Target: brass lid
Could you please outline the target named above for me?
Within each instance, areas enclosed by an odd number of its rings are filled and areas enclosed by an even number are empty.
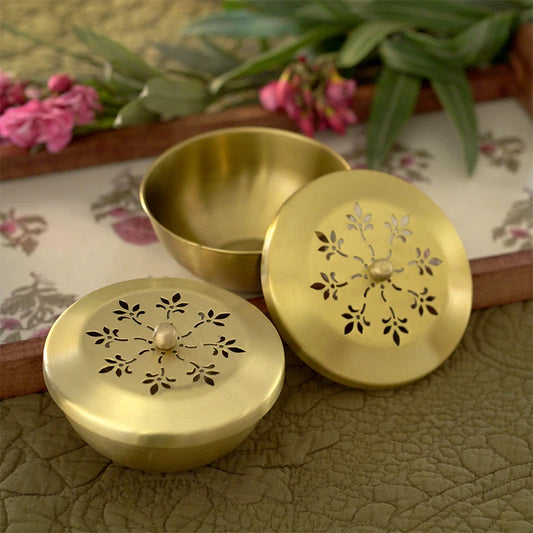
[[[268,231],[262,256],[262,282],[265,299],[273,321],[291,348],[316,371],[339,383],[362,388],[383,388],[403,385],[426,375],[445,361],[459,343],[468,322],[472,301],[472,282],[468,258],[453,226],[438,206],[417,188],[393,176],[369,170],[351,170],[333,173],[318,179],[296,193],[283,205]]]
[[[250,303],[234,294],[203,282],[172,278],[158,278],[127,281],[103,288],[84,297],[65,311],[55,323],[46,341],[44,353],[44,375],[49,392],[69,419],[98,435],[125,443],[158,448],[181,447],[213,442],[252,427],[271,407],[280,393],[284,374],[284,351],[278,333],[265,315]]]

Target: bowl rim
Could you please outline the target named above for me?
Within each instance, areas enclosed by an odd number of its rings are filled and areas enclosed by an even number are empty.
[[[297,132],[273,127],[257,126],[238,126],[232,127],[219,128],[188,137],[168,148],[155,159],[144,173],[139,189],[139,196],[141,205],[144,211],[153,222],[167,234],[185,244],[211,252],[229,256],[260,257],[262,253],[262,248],[255,250],[229,250],[212,246],[188,239],[170,230],[157,219],[147,204],[145,196],[145,190],[153,169],[166,158],[189,145],[202,140],[224,134],[260,133],[291,138],[319,148],[329,153],[346,166],[345,170],[349,170],[351,167],[344,157],[325,143]]]

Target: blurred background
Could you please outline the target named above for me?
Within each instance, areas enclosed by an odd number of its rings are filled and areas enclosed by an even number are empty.
[[[117,41],[149,60],[154,52],[151,42],[176,42],[176,32],[194,18],[220,7],[220,0],[0,0],[0,20],[36,37],[82,54],[88,50],[71,33],[72,24],[87,27]],[[86,72],[90,68],[85,64],[25,39],[0,30],[0,69],[21,78],[45,79],[53,73],[68,72],[74,75]]]

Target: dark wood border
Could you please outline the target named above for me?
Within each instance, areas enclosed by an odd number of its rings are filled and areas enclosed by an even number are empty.
[[[50,154],[44,151],[34,154],[10,145],[0,145],[0,179],[4,180],[44,174],[49,172],[73,169],[157,155],[177,142],[196,134],[218,128],[251,125],[274,127],[294,130],[294,126],[284,115],[269,113],[257,106],[248,106],[211,114],[194,115],[168,122],[136,127],[90,135],[76,140],[60,154]],[[510,254],[471,260],[474,292],[473,310],[533,298],[533,249]],[[520,28],[516,36],[508,64],[493,66],[484,70],[470,73],[469,77],[475,100],[479,102],[512,96],[518,99],[529,114],[533,116],[533,25],[529,24]],[[42,374],[42,359],[44,339],[29,339],[0,346],[0,399],[43,391],[45,386]],[[358,91],[356,112],[362,122],[367,119],[374,90],[374,86],[361,86]],[[440,109],[440,104],[430,88],[423,88],[415,111],[422,112]],[[267,313],[266,305],[262,298],[251,300],[258,308]]]

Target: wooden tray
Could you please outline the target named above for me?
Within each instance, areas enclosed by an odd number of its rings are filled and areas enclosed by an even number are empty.
[[[256,125],[295,130],[294,125],[285,115],[270,113],[257,106],[247,106],[210,114],[194,115],[167,122],[98,133],[78,139],[59,154],[51,154],[44,151],[33,154],[12,145],[0,145],[0,181],[38,175],[49,172],[79,168],[153,156],[187,137],[206,131],[226,127]],[[474,287],[474,310],[533,298],[533,249],[509,254],[472,260],[471,265]],[[517,98],[529,114],[533,117],[533,24],[527,24],[517,32],[510,56],[510,62],[470,73],[469,78],[475,100],[480,102],[509,97]],[[0,399],[46,390],[42,375],[42,358],[44,339],[32,339],[0,345]],[[358,88],[356,112],[362,122],[367,119],[375,86],[368,85]],[[424,87],[419,97],[416,113],[440,109],[440,104],[429,87]],[[263,311],[267,312],[264,300],[260,298],[251,301]]]

